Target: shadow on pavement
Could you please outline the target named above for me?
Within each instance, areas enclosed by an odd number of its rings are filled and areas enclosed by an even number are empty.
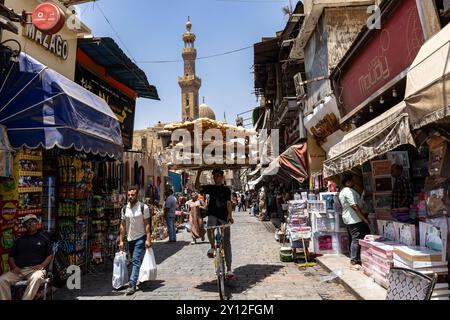
[[[139,287],[140,291],[145,292],[151,292],[159,288],[164,286],[164,280],[156,280],[152,281],[148,281],[139,285]]]
[[[273,265],[251,264],[249,265],[241,266],[233,270],[237,279],[225,282],[228,289],[229,296],[232,294],[238,294],[250,288],[265,278],[285,267],[278,265]],[[214,281],[204,282],[197,286],[195,288],[208,292],[218,292],[217,281],[213,280]]]
[[[166,242],[154,242],[153,245],[153,249],[155,257],[156,263],[158,265],[162,263],[165,260],[175,254],[186,246],[190,244],[190,242],[184,241],[177,241],[172,243]]]

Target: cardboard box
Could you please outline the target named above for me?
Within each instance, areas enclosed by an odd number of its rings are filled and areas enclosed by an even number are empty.
[[[421,273],[425,275],[431,275],[435,273],[439,275],[447,275],[448,273],[448,269],[447,267],[443,268],[437,267],[431,267],[429,268],[423,268],[413,269],[416,271]],[[398,260],[394,260],[394,266],[403,268],[412,269],[407,265],[402,263]]]
[[[415,261],[442,261],[442,253],[437,251],[432,250],[426,247],[413,246],[407,247],[406,246],[400,247],[394,247],[394,253],[406,260],[414,262]]]
[[[402,263],[413,269],[419,268],[434,267],[447,267],[447,261],[412,261],[405,259],[399,255],[394,251],[394,255],[393,256],[394,260],[397,260]]]

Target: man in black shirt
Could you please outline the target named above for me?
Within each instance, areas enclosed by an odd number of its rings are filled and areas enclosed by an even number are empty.
[[[197,173],[196,188],[200,193],[209,194],[208,211],[208,218],[207,225],[208,227],[227,224],[228,223],[233,223],[231,197],[231,190],[224,185],[224,172],[219,169],[214,169],[212,173],[215,184],[213,185],[206,185],[200,186],[199,180],[201,172]],[[227,270],[226,278],[230,280],[235,278],[231,268],[232,258],[232,254],[230,238],[230,229],[228,226],[224,231],[224,237],[223,239],[225,255],[225,259]],[[214,230],[208,230],[208,238],[212,247],[208,252],[208,257],[213,258],[215,243]]]
[[[23,300],[32,300],[35,296],[44,280],[47,266],[49,265],[52,259],[52,250],[50,240],[38,230],[38,218],[34,215],[26,215],[23,220],[27,233],[15,240],[14,244],[9,254],[9,259],[10,271],[4,274],[0,278],[0,300],[11,300],[11,286],[20,281],[27,280],[28,284],[23,296]]]

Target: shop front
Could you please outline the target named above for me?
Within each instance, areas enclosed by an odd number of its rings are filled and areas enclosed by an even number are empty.
[[[428,275],[438,273],[438,283],[431,299],[448,300],[450,292],[448,288],[448,275],[450,190],[449,112],[448,98],[449,54],[450,30],[447,26],[423,44],[407,72],[405,100],[394,107],[345,136],[343,140],[330,150],[330,158],[324,162],[324,171],[327,179],[350,170],[361,178],[363,188],[366,195],[364,199],[364,211],[369,214],[372,233],[377,235],[372,240],[379,236],[388,241],[361,241],[363,266],[364,272],[382,286],[387,286],[387,277],[391,266],[407,267]],[[412,199],[407,207],[399,208],[396,204],[396,179],[390,175],[392,164],[400,164],[404,171],[402,175],[411,185]],[[428,263],[417,263],[419,255]]]
[[[85,271],[90,263],[95,264],[103,261],[115,249],[120,201],[114,191],[118,186],[117,175],[107,167],[112,161],[122,159],[123,148],[120,127],[117,119],[107,104],[101,99],[52,69],[22,52],[17,63],[11,63],[9,72],[0,79],[3,84],[0,96],[0,124],[5,127],[14,155],[13,173],[10,178],[1,179],[1,192],[5,216],[11,218],[2,220],[2,238],[15,237],[24,232],[21,221],[26,214],[34,214],[39,217],[42,228],[56,241],[61,241],[55,263],[58,271],[57,279],[66,278],[65,268],[70,265],[79,265]],[[7,257],[10,241],[2,242],[2,273],[8,270]]]

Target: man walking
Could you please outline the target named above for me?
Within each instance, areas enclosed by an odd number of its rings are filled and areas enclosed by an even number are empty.
[[[169,243],[173,243],[176,242],[176,230],[175,221],[176,217],[177,199],[174,197],[172,189],[168,189],[167,192],[168,197],[167,198],[164,204],[164,210],[166,221],[168,227],[169,239]]]
[[[130,257],[132,258],[132,270],[129,283],[129,287],[126,291],[127,296],[135,293],[139,275],[139,271],[141,266],[145,248],[150,248],[152,245],[151,237],[150,212],[148,206],[142,203],[137,200],[138,192],[136,187],[130,187],[128,190],[128,204],[123,208],[122,212],[120,230],[120,237],[119,248],[122,252],[124,248],[124,236],[126,231],[127,235],[127,239]]]
[[[40,231],[38,231],[38,218],[34,215],[26,215],[23,220],[27,233],[15,240],[14,244],[9,255],[9,259],[10,271],[4,274],[0,278],[0,300],[11,300],[11,286],[20,281],[27,280],[28,284],[22,298],[24,300],[33,300],[40,287],[44,281],[47,267],[50,263],[53,257],[52,249],[50,240]]]
[[[212,172],[215,184],[213,185],[205,185],[201,186],[199,180],[201,172],[198,172],[195,186],[200,193],[209,194],[210,198],[208,206],[208,215],[207,226],[212,227],[234,222],[232,216],[231,191],[229,188],[224,185],[224,172],[219,169],[214,169]],[[235,279],[235,276],[232,271],[232,257],[230,228],[228,227],[224,229],[224,235],[223,239],[225,255],[225,259],[227,270],[226,278],[229,280]],[[214,230],[209,229],[207,233],[211,247],[208,251],[208,257],[213,258],[214,254],[215,243]]]

